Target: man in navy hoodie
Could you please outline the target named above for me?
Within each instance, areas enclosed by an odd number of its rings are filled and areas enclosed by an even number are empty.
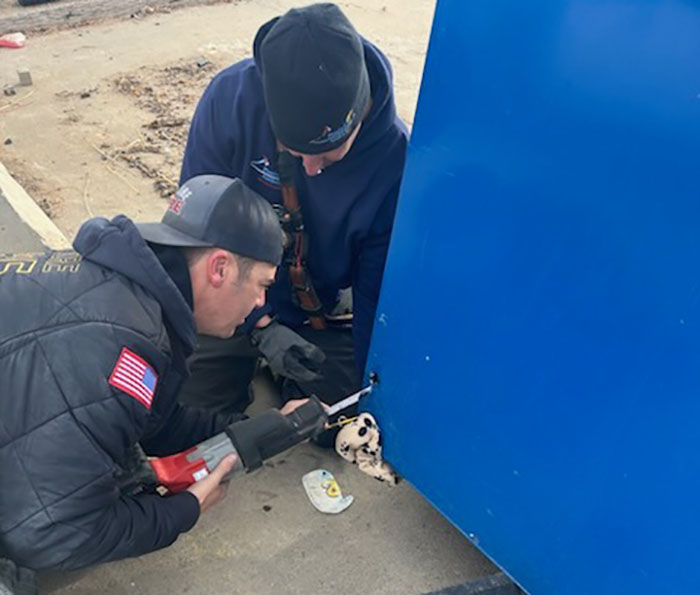
[[[192,376],[182,393],[184,403],[225,410],[242,410],[249,403],[248,388],[260,353],[284,379],[284,397],[314,392],[331,404],[359,387],[366,360],[407,147],[408,131],[397,115],[393,97],[391,65],[378,48],[360,36],[335,4],[317,4],[293,10],[261,26],[254,41],[254,59],[243,60],[222,71],[212,80],[199,103],[192,122],[182,168],[181,181],[206,173],[236,176],[274,205],[290,238],[284,260],[265,307],[252,312],[245,330],[228,341],[202,338],[191,366]],[[353,316],[336,316],[343,290],[351,290]],[[295,202],[289,200],[289,186],[294,191],[301,216],[295,211]]]

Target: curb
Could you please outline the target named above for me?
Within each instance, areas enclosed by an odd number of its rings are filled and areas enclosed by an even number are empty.
[[[39,238],[46,247],[53,250],[71,249],[71,244],[65,236],[26,192],[22,186],[12,177],[4,165],[0,161],[0,193],[17,215]]]

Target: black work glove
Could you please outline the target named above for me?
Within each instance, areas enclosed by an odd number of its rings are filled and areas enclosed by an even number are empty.
[[[296,381],[309,382],[320,378],[320,369],[325,359],[325,355],[321,349],[306,340],[289,328],[280,324],[276,321],[272,321],[269,325],[260,329],[255,329],[251,334],[252,343],[256,346],[266,359],[272,371],[277,374]]]

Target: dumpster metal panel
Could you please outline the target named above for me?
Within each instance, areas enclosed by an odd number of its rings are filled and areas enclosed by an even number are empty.
[[[690,593],[698,590],[700,442],[700,3],[691,1],[547,0],[538,2],[439,0],[437,8],[368,365],[381,379],[368,404],[384,428],[387,457],[412,484],[523,587],[533,593]]]

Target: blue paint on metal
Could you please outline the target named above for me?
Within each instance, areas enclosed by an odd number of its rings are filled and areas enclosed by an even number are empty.
[[[700,2],[688,0],[540,0],[536,2],[439,0],[368,365],[381,379],[368,404],[384,427],[387,456],[404,476],[529,592],[541,594],[691,593],[700,586],[700,519],[698,497],[700,490]]]

